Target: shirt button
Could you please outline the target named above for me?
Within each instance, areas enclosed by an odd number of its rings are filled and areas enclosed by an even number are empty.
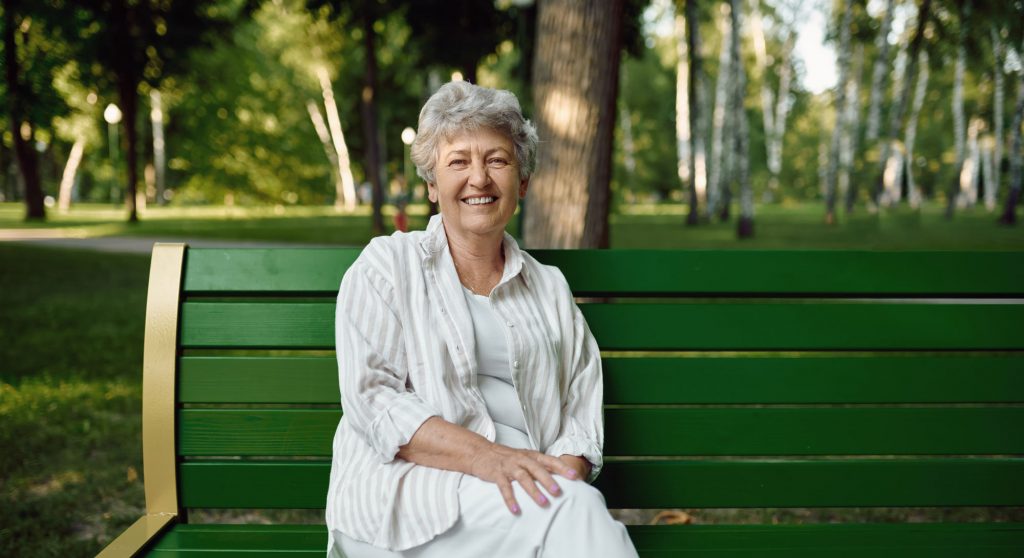
[[[513,361],[513,365],[512,363],[514,369],[518,369],[519,365],[519,361],[517,360]]]
[[[514,327],[514,325],[511,321],[507,321],[506,323],[507,327],[512,328]]]
[[[462,349],[460,345],[457,345],[456,347],[456,351],[460,353],[462,352]]]

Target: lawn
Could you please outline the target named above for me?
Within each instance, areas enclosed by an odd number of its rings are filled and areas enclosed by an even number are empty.
[[[979,206],[958,212],[952,220],[946,220],[939,204],[927,204],[919,211],[899,208],[874,214],[841,215],[837,225],[825,225],[821,204],[805,202],[759,207],[755,220],[755,237],[741,241],[736,238],[735,221],[685,227],[685,207],[678,204],[641,204],[623,207],[610,218],[612,248],[787,249],[791,248],[906,250],[1024,250],[1024,226],[1006,227],[995,224],[996,215]],[[354,214],[340,214],[328,207],[305,207],[251,208],[218,206],[200,207],[153,207],[141,213],[140,223],[126,224],[123,211],[107,205],[81,205],[64,216],[52,210],[46,223],[24,223],[22,205],[0,203],[0,237],[9,232],[39,233],[42,228],[48,234],[73,237],[128,236],[250,240],[362,246],[371,238],[369,209],[361,206]],[[412,228],[425,226],[426,206],[416,205],[410,207]],[[392,207],[385,206],[385,222],[390,228]],[[514,235],[517,231],[517,218],[509,226]]]
[[[47,249],[0,241],[0,417],[0,556],[91,556],[142,512],[140,395],[143,325],[148,268],[147,256]],[[859,216],[831,227],[823,224],[818,205],[766,208],[758,215],[756,239],[739,242],[730,223],[685,228],[682,206],[635,206],[612,218],[612,238],[616,247],[913,249],[1024,250],[1024,228],[996,227],[993,215],[980,210],[959,213],[951,223],[943,220],[940,208]],[[135,235],[349,244],[362,244],[369,236],[369,215],[340,216],[325,208],[248,209],[234,208],[155,208],[146,212],[140,225],[125,225],[121,211],[98,206],[81,208],[42,225],[22,223],[20,206],[0,203],[0,232],[46,228],[49,233],[70,236]],[[702,510],[697,521],[826,521],[837,516],[862,520],[1021,519],[1021,509],[871,510]],[[422,226],[426,212],[417,207],[412,224]]]
[[[105,542],[132,522],[143,509],[140,438],[140,375],[148,257],[31,248],[0,244],[0,386],[0,556],[93,556]]]

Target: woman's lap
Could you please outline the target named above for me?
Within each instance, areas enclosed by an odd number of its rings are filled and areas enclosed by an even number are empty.
[[[334,538],[343,551],[346,558],[450,558],[488,556],[511,558],[545,556],[629,557],[636,555],[623,526],[608,515],[603,497],[598,490],[583,482],[556,477],[561,489],[561,495],[549,498],[548,507],[538,506],[518,483],[513,483],[515,494],[521,509],[520,515],[513,515],[506,506],[496,485],[465,474],[459,488],[460,518],[452,528],[426,544],[400,552],[384,550],[349,538],[338,532],[334,532]]]

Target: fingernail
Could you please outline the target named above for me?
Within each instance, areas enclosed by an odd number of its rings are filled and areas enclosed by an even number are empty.
[[[555,494],[559,493],[560,489],[560,487],[556,484],[552,484],[550,487],[550,491],[554,494]]]
[[[541,506],[545,506],[548,504],[548,500],[543,495],[541,496],[540,497],[540,504]]]
[[[572,479],[575,479],[577,476],[577,474],[575,470],[570,470],[568,473],[568,477]]]
[[[520,509],[518,505],[517,504],[513,504],[512,508],[511,506],[512,513],[517,515],[520,513]]]

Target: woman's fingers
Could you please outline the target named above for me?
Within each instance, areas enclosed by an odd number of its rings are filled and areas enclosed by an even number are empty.
[[[500,478],[497,483],[500,491],[505,502],[511,513],[517,515],[520,513],[520,509],[514,495],[514,491],[510,481],[505,478]]]
[[[572,480],[580,479],[580,477],[576,469],[561,459],[551,456],[542,453],[538,459],[544,464],[547,469]]]

